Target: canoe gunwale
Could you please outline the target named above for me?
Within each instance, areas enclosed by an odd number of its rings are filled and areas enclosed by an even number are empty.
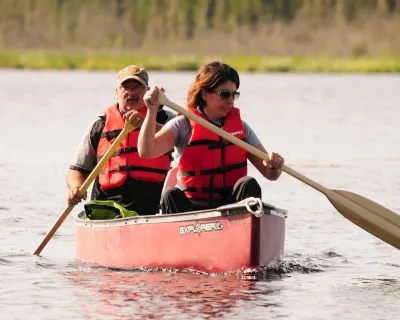
[[[194,220],[212,218],[224,217],[250,213],[249,212],[244,202],[232,204],[223,206],[213,209],[172,214],[162,214],[143,216],[138,216],[112,220],[92,220],[82,219],[83,212],[76,214],[73,218],[76,226],[85,227],[92,227],[96,228],[107,227],[105,228],[113,227],[117,227],[144,224],[175,222]],[[288,214],[287,210],[281,209],[264,202],[263,201],[262,215],[273,215],[286,220]]]
[[[258,213],[254,211],[249,210],[249,209],[246,202],[247,199],[240,201],[242,202],[227,205],[218,207],[219,208],[213,209],[220,212],[222,217],[223,216],[228,216],[238,214],[242,214],[243,212],[243,208],[244,210],[249,213],[253,213],[257,218],[258,214]],[[262,201],[261,215],[272,215],[280,217],[286,219],[287,217],[288,211],[283,209],[278,208],[272,205]],[[253,199],[255,198],[250,198]]]

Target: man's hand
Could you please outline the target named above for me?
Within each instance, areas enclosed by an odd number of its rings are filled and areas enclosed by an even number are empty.
[[[136,128],[140,128],[144,122],[145,116],[144,116],[139,112],[135,110],[131,110],[124,114],[124,119],[125,119],[130,122],[130,124],[134,126]]]
[[[82,199],[86,200],[87,198],[87,192],[86,192],[81,196],[79,196],[79,187],[73,187],[68,191],[67,198],[67,204],[70,205],[76,205],[81,202]]]

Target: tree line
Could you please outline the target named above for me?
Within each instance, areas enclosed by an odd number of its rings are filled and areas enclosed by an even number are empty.
[[[258,34],[268,26],[278,23],[282,26],[289,26],[300,22],[310,28],[340,26],[347,26],[361,20],[376,19],[400,19],[400,0],[85,0],[0,0],[0,49],[35,49],[39,48],[69,50],[91,50],[95,49],[116,50],[132,49],[137,50],[155,50],[168,51],[168,46],[175,45],[179,50],[179,45],[190,43],[196,51],[199,46],[198,41],[204,41],[214,34],[220,34],[218,42],[241,30],[244,39]],[[221,43],[215,43],[222,49]]]

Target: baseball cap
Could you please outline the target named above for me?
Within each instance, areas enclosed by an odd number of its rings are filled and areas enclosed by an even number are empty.
[[[118,85],[120,85],[125,81],[129,79],[134,79],[136,80],[145,86],[148,86],[148,80],[149,80],[147,71],[144,69],[134,65],[129,65],[118,72]]]

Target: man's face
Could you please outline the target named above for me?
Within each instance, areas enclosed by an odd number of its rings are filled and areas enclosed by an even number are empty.
[[[124,112],[129,112],[127,111],[134,110],[139,111],[144,105],[143,97],[145,93],[149,88],[145,86],[139,82],[133,79],[129,79],[124,82],[116,89],[117,101],[121,110]]]

